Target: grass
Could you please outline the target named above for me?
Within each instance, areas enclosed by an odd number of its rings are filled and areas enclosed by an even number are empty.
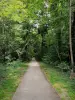
[[[61,71],[53,67],[53,66],[42,63],[40,64],[41,66],[41,68],[46,76],[46,77],[48,80],[52,85],[58,93],[60,96],[62,100],[75,100],[75,80],[73,79],[74,80],[70,80],[69,75],[68,73],[61,72]]]
[[[5,65],[1,64],[0,65],[0,100],[12,100],[12,97],[14,93],[16,90],[16,89],[18,86],[21,80],[21,78],[26,71],[27,69],[28,64],[27,63],[23,63],[19,61],[14,61],[10,63],[6,64],[8,65],[3,64]]]

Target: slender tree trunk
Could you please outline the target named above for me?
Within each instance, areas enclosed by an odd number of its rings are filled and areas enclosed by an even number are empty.
[[[58,34],[57,32],[57,36],[58,48],[58,52],[60,57],[59,61],[60,60],[61,63],[61,30],[59,30]]]
[[[69,21],[69,38],[70,50],[71,62],[71,66],[73,70],[74,68],[74,62],[73,55],[72,42],[72,29],[71,16],[71,0],[70,0],[69,5],[70,3],[69,12],[69,18],[70,16]]]

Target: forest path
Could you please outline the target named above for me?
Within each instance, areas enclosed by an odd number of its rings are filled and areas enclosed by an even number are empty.
[[[48,82],[44,76],[40,68],[40,66],[38,62],[34,61],[33,61],[29,63],[29,68],[27,72],[25,74],[22,81],[13,97],[13,99],[11,100],[60,100],[60,98],[53,88],[52,87]]]

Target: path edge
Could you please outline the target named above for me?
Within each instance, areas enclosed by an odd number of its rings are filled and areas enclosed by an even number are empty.
[[[50,84],[50,82],[46,75],[44,71],[41,67],[40,63],[38,62],[40,66],[41,71],[43,74],[45,78],[49,84],[50,86],[51,84],[51,86],[54,90],[57,95],[59,96],[60,100],[62,100],[62,99],[56,90],[53,86],[51,82]]]
[[[29,67],[30,61],[27,66],[28,67],[26,71],[23,75],[23,76],[20,77],[20,82],[16,89],[17,90],[13,93],[12,100],[13,100],[14,95],[15,95],[18,88],[19,87],[20,87],[22,81],[29,68],[30,66]]]

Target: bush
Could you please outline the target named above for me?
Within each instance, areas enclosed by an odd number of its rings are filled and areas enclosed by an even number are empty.
[[[65,62],[61,62],[61,63],[57,65],[59,66],[55,66],[65,72],[67,72],[69,69],[69,65]]]
[[[46,63],[49,64],[55,63],[55,62],[59,61],[59,59],[56,51],[53,45],[51,46],[50,46],[47,52],[48,53],[45,53],[42,60]]]

